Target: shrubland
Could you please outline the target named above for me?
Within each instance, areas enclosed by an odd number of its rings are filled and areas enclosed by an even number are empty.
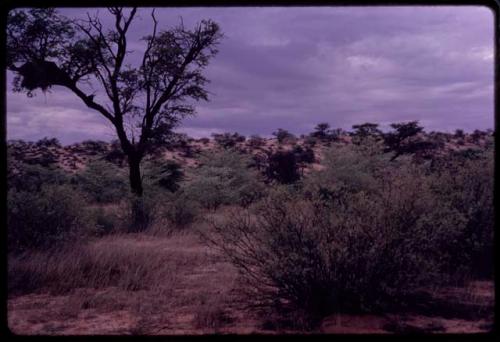
[[[422,131],[413,123],[393,125],[394,131],[385,135],[373,124],[357,125],[352,135],[353,143],[344,143],[328,126],[318,125],[315,133],[285,148],[289,132],[279,131],[282,142],[277,150],[266,151],[264,139],[252,136],[246,145],[259,150],[255,155],[234,148],[244,140],[238,135],[220,135],[218,146],[195,156],[197,167],[156,159],[144,164],[144,195],[140,198],[129,194],[126,172],[116,165],[96,156],[84,169],[72,174],[55,167],[9,162],[7,211],[9,258],[9,293],[28,293],[48,288],[56,292],[79,287],[102,287],[115,286],[132,291],[158,286],[160,281],[170,276],[161,266],[166,263],[167,254],[144,253],[129,246],[127,252],[118,247],[105,251],[92,250],[95,242],[124,234],[147,234],[153,232],[198,232],[198,226],[210,224],[201,236],[238,269],[252,300],[286,316],[300,318],[309,329],[333,312],[367,313],[400,312],[425,300],[425,289],[462,284],[471,279],[493,279],[493,177],[494,151],[492,138],[487,133],[475,132],[471,139],[477,146],[443,151],[442,145],[453,137],[435,133],[422,138],[413,133]],[[299,172],[299,168],[310,167],[307,173]],[[421,146],[426,153],[418,154]]]
[[[213,223],[218,236],[213,242],[239,269],[263,303],[302,312],[310,324],[333,312],[377,312],[402,309],[414,305],[425,288],[450,284],[458,284],[478,276],[492,276],[493,207],[492,194],[493,166],[492,150],[483,151],[475,157],[468,155],[453,156],[434,162],[442,165],[437,170],[428,163],[415,163],[411,157],[394,159],[390,155],[377,150],[372,144],[365,145],[361,143],[342,147],[334,146],[327,151],[323,164],[325,168],[312,174],[300,182],[299,190],[292,192],[277,188],[269,196],[245,211],[236,210],[230,215]]]

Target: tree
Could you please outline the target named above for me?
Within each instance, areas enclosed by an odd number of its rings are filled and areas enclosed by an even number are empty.
[[[330,128],[330,125],[327,123],[320,123],[314,128],[314,132],[311,135],[311,136],[321,138],[325,138],[327,135]]]
[[[372,123],[367,123],[369,122],[362,124],[354,125],[351,127],[355,130],[353,133],[354,136],[359,136],[357,137],[364,138],[370,136],[380,136],[381,132],[378,128],[378,124]]]
[[[209,100],[205,86],[208,81],[201,72],[217,52],[216,48],[222,36],[218,25],[210,20],[202,20],[194,30],[187,30],[182,23],[172,29],[159,31],[154,9],[151,13],[153,25],[152,34],[142,38],[146,48],[139,63],[136,67],[126,62],[128,54],[128,32],[137,12],[137,8],[133,8],[126,13],[125,9],[113,7],[108,10],[114,19],[113,28],[106,30],[99,17],[87,14],[87,20],[70,20],[61,15],[54,8],[42,9],[16,10],[9,12],[7,27],[7,68],[15,73],[14,91],[26,91],[30,97],[36,89],[46,90],[55,85],[67,88],[89,107],[104,116],[114,127],[122,149],[128,160],[130,185],[133,193],[139,196],[143,194],[140,166],[142,159],[155,144],[168,142],[173,129],[184,116],[194,114],[194,108],[186,100]],[[91,92],[98,85],[103,92]]]
[[[395,130],[384,135],[384,142],[386,146],[385,152],[396,152],[391,159],[391,161],[404,154],[423,153],[438,147],[437,143],[430,141],[426,141],[418,137],[419,133],[423,132],[423,127],[419,126],[418,121],[410,121],[412,122],[398,123],[394,123],[390,126]]]
[[[465,134],[463,130],[461,129],[456,129],[454,136],[457,138],[464,138],[465,136]]]
[[[272,133],[277,139],[280,144],[284,142],[288,139],[292,139],[296,137],[293,134],[286,130],[281,128],[278,129],[278,130]]]

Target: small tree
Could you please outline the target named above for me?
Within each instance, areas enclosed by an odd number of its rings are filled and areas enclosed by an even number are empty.
[[[214,139],[217,144],[225,149],[231,148],[235,146],[236,146],[237,143],[243,142],[246,140],[245,136],[241,135],[240,134],[236,132],[231,134],[232,133],[227,133],[220,134],[216,133],[212,134],[212,135]]]
[[[98,16],[88,15],[87,20],[70,20],[61,15],[54,8],[21,10],[14,10],[9,13],[7,23],[7,68],[15,73],[14,91],[26,91],[30,97],[36,89],[45,90],[53,86],[61,86],[71,91],[87,106],[103,115],[114,127],[122,149],[128,159],[131,191],[140,197],[143,192],[140,165],[151,144],[168,141],[173,127],[186,115],[194,114],[194,106],[186,104],[187,100],[209,100],[205,86],[208,81],[201,72],[217,52],[216,47],[222,36],[218,25],[213,21],[205,20],[198,24],[194,30],[186,30],[182,23],[171,30],[158,31],[154,9],[151,14],[153,25],[152,34],[143,38],[145,48],[140,64],[134,67],[127,63],[128,47],[128,32],[138,10],[133,7],[128,13],[122,8],[113,7],[108,9],[114,20],[113,29],[106,30]],[[89,93],[82,87],[85,83],[101,87],[102,93]]]
[[[261,137],[258,135],[253,135],[248,139],[247,143],[250,147],[257,148],[262,147],[264,144],[265,146],[265,140]]]
[[[365,124],[354,125],[351,127],[355,130],[351,134],[353,137],[353,144],[359,145],[363,143],[368,141],[370,145],[370,143],[378,141],[381,139],[382,133],[378,128],[378,124],[372,123],[363,123]]]
[[[454,136],[456,138],[464,138],[465,136],[465,134],[463,130],[461,129],[456,129]]]
[[[411,121],[411,122],[391,124],[391,127],[395,130],[384,135],[384,141],[386,145],[385,152],[396,152],[390,160],[394,160],[398,157],[404,154],[422,153],[438,147],[434,142],[424,140],[418,137],[419,133],[423,132],[423,127],[419,126],[418,121]]]
[[[286,139],[291,139],[295,137],[293,134],[288,131],[284,129],[279,128],[278,130],[272,133],[277,139],[280,144],[284,142],[285,142]]]
[[[300,179],[300,175],[298,171],[298,163],[296,154],[292,151],[278,151],[275,153],[273,153],[268,156],[268,164],[267,168],[266,173],[269,179],[273,179],[283,184],[290,184],[295,182]]]
[[[327,123],[319,123],[315,128],[314,132],[311,133],[310,136],[313,137],[320,139],[320,140],[329,142],[338,139],[342,132],[342,129],[331,129],[329,124]]]
[[[325,138],[327,135],[330,128],[330,125],[327,123],[319,123],[315,128],[313,133],[310,135],[312,136],[320,138]]]
[[[356,136],[364,137],[371,136],[377,136],[381,134],[381,132],[378,128],[378,124],[372,123],[363,123],[365,124],[353,125],[352,127],[354,130],[353,135]]]
[[[480,130],[476,129],[476,131],[475,129],[471,135],[472,141],[477,144],[482,138],[486,136],[486,132],[484,132]]]

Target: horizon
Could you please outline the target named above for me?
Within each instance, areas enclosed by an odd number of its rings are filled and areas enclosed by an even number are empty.
[[[97,142],[103,142],[109,144],[120,141],[116,138],[110,140],[98,139],[85,139],[68,143],[61,142],[57,137],[45,136],[37,140],[14,139],[7,139],[7,144],[13,143],[21,141],[30,144],[34,144],[43,139],[56,139],[63,146],[68,146],[80,144],[88,141]],[[186,133],[174,132],[178,134],[185,134],[187,138],[196,140],[205,139],[215,140],[213,134],[239,134],[249,140],[254,135],[267,140],[277,139],[277,137],[272,134],[264,135],[253,134],[249,135],[240,134],[239,132],[231,131],[232,132],[212,133],[212,135],[195,137],[191,136]],[[434,133],[439,133],[452,135],[456,134],[456,131],[452,132],[436,130],[430,131],[426,130],[424,126],[422,133],[426,135]],[[302,139],[310,136],[315,130],[310,130],[312,131],[298,135],[293,135],[298,139]],[[342,129],[341,136],[350,136],[355,131],[352,129]],[[484,133],[489,134],[496,132],[492,127],[484,130],[478,130]],[[462,130],[465,135],[471,135],[475,131],[466,131],[458,128],[457,130]],[[390,131],[386,129],[386,130],[378,128],[385,134]],[[330,129],[335,129],[335,127],[330,127]],[[280,128],[276,128],[276,131]]]
[[[451,133],[458,129],[467,131],[494,129],[494,48],[493,16],[489,8],[478,6],[417,6],[331,7],[197,8],[157,8],[159,29],[170,27],[178,23],[181,15],[186,27],[193,27],[200,19],[209,18],[219,23],[225,36],[219,47],[219,53],[207,67],[205,74],[211,82],[208,87],[210,102],[196,103],[197,115],[183,120],[176,131],[194,138],[209,137],[212,133],[237,132],[246,136],[257,134],[265,138],[281,127],[296,135],[310,133],[319,122],[329,122],[332,128],[348,130],[355,124],[375,121],[384,132],[393,123],[417,120],[425,130]],[[7,73],[7,140],[35,141],[45,137],[56,137],[64,146],[87,140],[111,141],[116,138],[113,129],[100,114],[87,108],[74,95],[57,86],[45,93],[38,91],[34,98],[27,98],[25,94],[12,92],[12,73]],[[135,50],[142,46],[138,39],[150,32],[149,10],[142,8],[139,12],[140,18],[132,23],[130,46]],[[65,16],[74,18],[96,9],[60,9]],[[108,22],[101,8],[104,25]]]

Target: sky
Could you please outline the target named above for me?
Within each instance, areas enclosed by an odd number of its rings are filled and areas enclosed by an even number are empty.
[[[181,17],[186,27],[192,27],[202,19],[214,19],[221,27],[224,37],[219,46],[219,52],[204,72],[209,80],[210,101],[196,103],[196,116],[184,119],[177,131],[196,137],[209,136],[213,133],[236,132],[246,135],[256,134],[268,136],[279,127],[296,134],[310,133],[318,122],[327,122],[334,128],[350,129],[352,125],[367,122],[379,123],[382,129],[388,129],[391,123],[416,120],[428,131],[438,130],[452,132],[457,128],[468,130],[494,128],[494,16],[489,8],[478,6],[435,6],[419,7],[407,6],[402,7],[327,7],[163,8],[155,10],[160,30],[170,28],[179,23]],[[10,71],[7,76],[7,139],[39,140],[43,137],[57,137],[64,145],[89,139],[111,140],[115,138],[112,126],[98,113],[88,108],[71,92],[56,86],[46,93],[38,92],[34,98],[27,98],[25,94],[12,92]],[[144,46],[140,38],[151,33],[150,9],[140,9],[130,31],[131,64],[137,61]],[[86,12],[95,13],[97,9],[85,8],[60,9],[69,18],[84,17]],[[98,9],[104,24],[112,23],[105,9]]]

